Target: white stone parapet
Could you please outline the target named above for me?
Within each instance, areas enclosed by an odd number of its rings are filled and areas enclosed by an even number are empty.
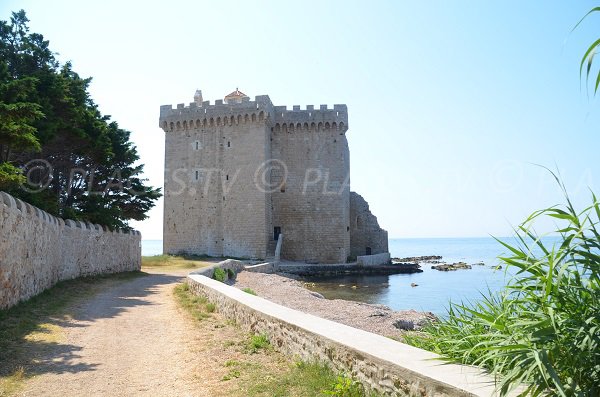
[[[336,372],[345,373],[357,379],[370,391],[375,391],[383,395],[432,397],[455,396],[495,396],[494,378],[474,367],[443,363],[436,354],[392,340],[388,338],[288,308],[201,275],[194,274],[187,277],[192,293],[204,296],[217,307],[218,312],[255,334],[265,334],[276,349],[291,357],[328,363]],[[510,396],[517,395],[520,389]]]

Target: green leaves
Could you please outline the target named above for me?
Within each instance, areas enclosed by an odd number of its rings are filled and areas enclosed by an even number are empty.
[[[25,11],[14,12],[10,21],[0,21],[0,164],[9,162],[0,173],[0,185],[16,196],[58,216],[97,223],[113,228],[127,228],[128,219],[144,220],[160,194],[160,190],[146,185],[147,181],[141,177],[143,171],[136,148],[130,141],[130,132],[122,129],[107,116],[103,116],[87,91],[92,78],[81,78],[72,68],[70,62],[60,66],[42,35],[29,32]],[[27,174],[32,186],[48,186],[39,193],[29,193],[17,187],[23,183],[23,178],[18,176],[22,170],[28,173],[27,163],[39,157],[49,164],[52,169]]]
[[[600,47],[600,38],[591,44],[587,49],[584,54],[580,62],[580,80],[583,76],[584,65],[585,66],[586,86],[590,85],[589,84],[589,78],[592,71],[592,67],[595,56],[597,52]],[[587,13],[575,26],[572,31],[576,29],[586,18],[595,13],[600,11],[600,7],[595,7]],[[600,85],[600,71],[598,71],[594,85],[594,94],[596,94]]]
[[[499,241],[510,253],[501,259],[508,267],[519,269],[502,294],[497,295],[485,294],[479,302],[465,304],[451,304],[447,318],[426,328],[424,336],[406,338],[409,343],[441,354],[445,360],[481,366],[498,376],[498,391],[505,396],[518,385],[525,384],[524,395],[600,396],[600,238],[597,229],[600,218],[600,204],[593,194],[591,205],[578,213],[565,194],[566,205],[537,211],[516,229],[518,246]],[[546,246],[543,239],[532,232],[534,221],[547,216],[557,221],[557,233],[562,238],[551,246]]]
[[[39,151],[41,147],[35,134],[36,130],[32,123],[44,116],[38,105],[25,100],[26,96],[35,90],[36,79],[30,78],[12,78],[8,72],[8,67],[5,61],[0,60],[0,189],[12,189],[25,181],[20,169],[9,163],[11,155],[14,151]]]

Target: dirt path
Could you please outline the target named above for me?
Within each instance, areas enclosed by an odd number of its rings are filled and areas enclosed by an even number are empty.
[[[198,331],[178,306],[172,295],[174,284],[180,281],[186,272],[178,272],[171,274],[152,274],[117,284],[75,306],[72,311],[72,320],[64,324],[59,341],[38,354],[34,371],[36,375],[28,381],[19,395],[26,396],[123,396],[142,395],[165,396],[208,396],[212,395],[198,378],[196,368],[202,364],[194,347],[199,341]]]

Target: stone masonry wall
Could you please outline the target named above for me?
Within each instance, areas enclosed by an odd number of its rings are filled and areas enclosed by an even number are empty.
[[[286,165],[287,175],[283,188],[277,190],[272,194],[273,206],[273,226],[279,226],[284,236],[281,255],[283,259],[325,263],[345,263],[350,251],[349,212],[349,150],[344,128],[322,127],[304,128],[300,122],[296,123],[291,122],[281,127],[277,123],[272,134],[272,158]]]
[[[388,232],[380,227],[376,217],[370,212],[368,203],[364,199],[364,198],[355,192],[350,192],[350,222],[351,254],[354,257],[365,255],[388,253]],[[371,252],[367,252],[367,248],[370,248]]]
[[[256,173],[270,156],[270,130],[267,126],[266,112],[269,102],[260,101],[226,105],[221,103],[211,106],[184,108],[169,111],[161,109],[162,126],[166,133],[165,160],[164,252],[171,254],[184,253],[223,256],[265,258],[271,227],[271,209],[264,189],[258,189],[255,182]]]
[[[39,293],[60,281],[83,276],[139,270],[141,266],[141,236],[139,232],[109,231],[100,226],[56,218],[43,211],[0,191],[0,309],[8,308]]]

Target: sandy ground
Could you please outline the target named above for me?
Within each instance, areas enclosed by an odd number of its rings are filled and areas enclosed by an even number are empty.
[[[237,328],[230,325],[217,313],[200,322],[194,321],[179,307],[173,295],[173,288],[189,271],[175,271],[168,274],[154,274],[115,284],[72,308],[72,319],[61,325],[62,330],[60,340],[52,346],[36,353],[36,363],[27,371],[36,375],[26,381],[25,386],[17,395],[26,396],[221,396],[240,395],[235,381],[223,382],[222,377],[230,370],[223,365],[229,359],[245,359],[238,345],[248,336]],[[265,361],[267,366],[272,358],[253,355],[254,361]],[[225,349],[223,341],[238,341]]]
[[[259,296],[288,307],[341,323],[371,332],[390,337],[399,338],[402,333],[401,329],[417,329],[427,321],[436,318],[430,313],[417,312],[413,310],[401,311],[393,311],[389,307],[382,305],[369,304],[338,299],[329,300],[324,298],[319,294],[304,288],[301,283],[293,279],[276,274],[266,274],[247,272],[242,272],[238,274],[234,285],[240,289],[251,288]]]
[[[40,357],[35,372],[40,373],[29,381],[21,395],[30,396],[70,395],[75,396],[92,395],[123,396],[140,394],[174,396],[209,395],[191,379],[187,364],[194,360],[189,344],[194,338],[194,326],[182,316],[175,301],[171,296],[174,284],[181,279],[178,275],[154,274],[137,278],[109,288],[73,308],[74,315],[72,320],[64,326],[65,331],[55,349],[45,352],[48,357]]]

